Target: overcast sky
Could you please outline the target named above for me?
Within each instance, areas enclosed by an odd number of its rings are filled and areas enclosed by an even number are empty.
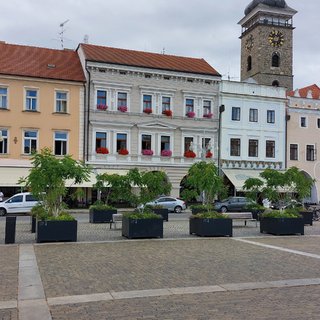
[[[226,78],[230,76],[231,80],[239,80],[240,68],[240,39],[241,28],[237,23],[244,15],[244,10],[251,0],[200,0],[194,1],[178,0],[26,0],[1,0],[0,39],[9,43],[39,46],[53,48],[62,48],[59,39],[60,23],[69,20],[65,25],[64,46],[68,48],[76,48],[78,44],[83,41],[86,34],[89,38],[89,43],[107,46],[160,53],[164,50],[169,54],[203,58]],[[320,85],[320,55],[319,26],[320,0],[287,0],[287,4],[299,12],[294,18],[294,83],[294,88],[306,86],[315,83]]]

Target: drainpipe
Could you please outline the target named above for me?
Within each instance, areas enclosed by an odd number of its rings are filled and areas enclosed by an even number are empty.
[[[84,141],[85,145],[84,152],[84,157],[85,161],[88,161],[89,159],[89,128],[90,108],[90,100],[91,94],[90,96],[91,88],[91,74],[87,66],[87,60],[86,63],[85,69],[89,75],[88,80],[86,93],[86,97],[87,105],[85,109],[84,124]]]
[[[222,114],[225,110],[225,104],[224,106],[223,104],[219,106],[219,115],[218,132],[218,174],[220,177],[221,173],[221,163],[220,165],[221,157],[221,128]]]

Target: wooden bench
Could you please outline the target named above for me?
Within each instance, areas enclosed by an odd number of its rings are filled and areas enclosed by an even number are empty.
[[[118,223],[122,224],[122,218],[123,214],[119,213],[115,214],[113,214],[112,217],[112,221],[110,221],[110,229],[112,229],[112,224],[114,227],[114,229],[117,229],[117,224],[120,224]]]
[[[247,226],[247,221],[255,221],[257,228],[257,220],[255,219],[253,219],[252,214],[251,212],[240,212],[238,213],[226,213],[231,219],[236,220],[244,220],[244,225]]]

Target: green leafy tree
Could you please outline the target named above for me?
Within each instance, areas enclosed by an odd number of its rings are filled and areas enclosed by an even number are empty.
[[[131,169],[128,174],[129,179],[132,185],[139,188],[139,194],[132,194],[131,198],[135,203],[136,205],[140,203],[144,204],[163,194],[170,194],[172,187],[171,183],[167,179],[166,173],[159,171],[153,171],[141,172],[137,169]]]
[[[67,155],[62,158],[55,157],[49,148],[43,148],[40,152],[33,155],[32,160],[32,164],[33,166],[28,176],[20,180],[20,183],[25,184],[25,187],[31,191],[33,195],[37,197],[42,203],[49,216],[58,216],[63,211],[64,207],[61,199],[66,195],[67,191],[65,184],[67,180],[73,180],[75,185],[89,180],[89,178],[91,169],[82,162],[77,161],[71,158],[71,156]]]
[[[247,190],[246,196],[256,202],[258,201],[258,195],[260,194],[261,190],[263,187],[264,183],[261,179],[257,178],[248,178],[245,182],[243,186],[243,188],[246,192]]]
[[[209,207],[218,195],[223,197],[226,193],[226,189],[223,182],[222,178],[218,175],[218,169],[213,162],[200,161],[196,163],[191,166],[188,172],[185,182],[187,189],[183,193],[183,197],[188,200],[198,196],[202,195],[203,204],[207,206],[209,211]]]

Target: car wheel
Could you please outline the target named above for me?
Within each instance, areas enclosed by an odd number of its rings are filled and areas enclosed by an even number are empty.
[[[6,210],[4,208],[0,208],[0,216],[2,216],[6,215]]]
[[[181,206],[177,206],[174,208],[174,212],[177,213],[181,213],[182,211],[182,207]]]
[[[224,206],[223,207],[222,206],[220,210],[222,213],[226,213],[228,210],[226,209],[228,208]]]

